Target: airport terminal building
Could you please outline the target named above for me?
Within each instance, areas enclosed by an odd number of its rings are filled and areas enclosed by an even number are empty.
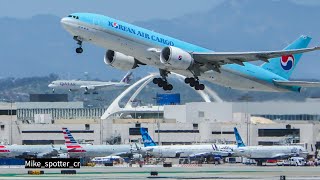
[[[199,102],[187,103],[183,105],[164,105],[163,110],[144,116],[142,112],[137,112],[133,115],[120,116],[116,114],[107,119],[101,120],[100,118],[106,109],[104,108],[85,108],[82,102],[36,102],[0,103],[0,140],[2,144],[63,144],[64,142],[61,127],[68,127],[71,131],[76,139],[82,143],[105,144],[141,142],[139,127],[146,127],[153,139],[161,144],[180,144],[221,143],[234,144],[235,140],[233,128],[237,127],[244,141],[249,145],[271,145],[278,144],[297,143],[307,148],[308,152],[315,152],[316,148],[320,145],[320,112],[317,107],[320,107],[320,101],[294,102],[283,102],[249,102],[233,103],[229,102],[215,103]],[[149,114],[146,110],[145,114]]]

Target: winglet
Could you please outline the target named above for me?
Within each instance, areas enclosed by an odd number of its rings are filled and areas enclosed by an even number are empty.
[[[245,146],[244,142],[243,142],[241,137],[236,127],[234,127],[234,132],[237,144],[238,147],[245,147]]]
[[[145,147],[152,146],[157,146],[157,145],[153,140],[148,133],[146,128],[141,127],[140,130],[142,138],[142,140],[144,144]]]

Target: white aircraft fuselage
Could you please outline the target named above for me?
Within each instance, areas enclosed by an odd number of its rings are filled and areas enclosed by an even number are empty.
[[[299,146],[246,146],[244,147],[239,147],[234,149],[235,156],[240,156],[258,160],[261,159],[261,160],[272,159],[286,159],[292,156],[298,156],[306,158],[308,154],[308,153],[303,147]]]

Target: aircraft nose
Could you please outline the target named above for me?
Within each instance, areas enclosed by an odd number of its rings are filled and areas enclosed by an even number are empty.
[[[65,17],[63,18],[62,18],[60,22],[62,25],[66,25],[68,23],[68,19],[70,18]]]
[[[55,86],[53,84],[49,84],[48,87],[51,88]]]

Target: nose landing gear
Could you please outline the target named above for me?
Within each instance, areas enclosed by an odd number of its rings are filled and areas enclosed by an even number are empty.
[[[82,38],[81,38],[78,36],[74,36],[73,39],[78,42],[76,43],[80,46],[77,48],[76,49],[76,53],[80,54],[81,53],[83,52],[82,43],[83,42]]]

